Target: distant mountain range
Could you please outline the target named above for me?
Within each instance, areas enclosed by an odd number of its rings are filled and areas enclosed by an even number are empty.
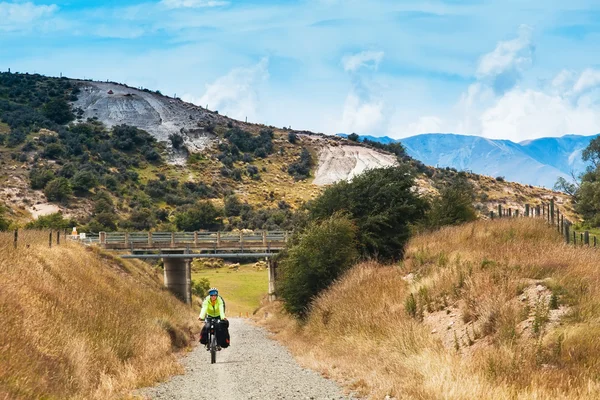
[[[506,180],[552,188],[559,177],[572,181],[571,172],[577,176],[585,171],[586,164],[581,157],[582,152],[595,136],[567,135],[557,138],[541,138],[517,143],[507,140],[497,140],[465,135],[432,133],[418,135],[398,140],[387,137],[360,136],[359,140],[367,139],[383,143],[402,142],[410,156],[428,165],[440,167],[450,167],[495,177],[503,176]]]

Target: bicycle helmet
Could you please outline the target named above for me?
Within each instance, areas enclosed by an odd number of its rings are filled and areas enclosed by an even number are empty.
[[[208,294],[211,295],[218,295],[218,289],[214,287],[213,287],[209,289]]]

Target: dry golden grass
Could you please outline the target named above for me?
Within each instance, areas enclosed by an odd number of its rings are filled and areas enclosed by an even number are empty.
[[[282,314],[277,305],[266,306],[257,315],[257,319],[276,333],[276,337],[288,345],[302,363],[342,382],[349,388],[375,399],[390,395],[399,398],[428,399],[598,399],[600,395],[600,273],[597,250],[567,247],[555,232],[539,220],[482,221],[418,236],[409,243],[404,262],[399,266],[381,266],[374,263],[365,263],[356,267],[316,301],[306,324],[301,325]],[[518,298],[529,282],[535,282],[556,294],[560,306],[570,309],[557,326],[539,318],[539,335],[522,335],[516,327],[532,313]],[[421,318],[421,313],[427,315],[449,309],[461,304],[471,327],[477,326],[479,331],[471,343],[457,342],[458,349],[448,348]],[[414,318],[407,311],[407,300],[412,292],[417,302]]]
[[[187,347],[198,327],[194,322],[194,313],[162,288],[160,274],[141,262],[127,262],[93,248],[86,248],[74,243],[65,243],[48,249],[47,232],[22,232],[19,249],[12,249],[12,234],[0,234],[0,355],[0,399],[106,399],[123,397],[128,390],[153,383],[181,370],[172,351]]]

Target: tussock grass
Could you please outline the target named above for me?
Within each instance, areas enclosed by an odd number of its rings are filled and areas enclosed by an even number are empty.
[[[267,306],[259,313],[262,323],[277,333],[277,337],[288,345],[302,363],[342,382],[349,388],[376,399],[389,395],[399,398],[430,399],[600,399],[600,267],[597,260],[600,253],[593,249],[574,248],[563,244],[557,233],[541,221],[529,219],[485,221],[445,229],[413,238],[407,248],[405,259],[400,266],[384,266],[366,262],[355,268],[315,301],[308,321],[302,325],[281,314],[276,305]],[[446,332],[433,332],[422,316],[450,313],[450,309],[461,309],[460,317],[467,325],[468,341],[450,326]],[[552,293],[558,307],[569,311],[555,324],[549,322],[550,305],[531,306],[519,298],[529,292],[532,284]],[[522,325],[528,318],[536,324],[537,334],[532,334],[533,325],[523,331]],[[449,346],[440,339],[444,334],[456,337],[456,343]]]
[[[0,398],[15,399],[47,398],[52,399],[105,399],[122,397],[129,389],[151,384],[181,370],[172,352],[189,344],[193,333],[198,330],[192,312],[162,288],[160,274],[141,262],[124,261],[94,248],[86,248],[74,243],[65,243],[48,249],[47,232],[22,232],[23,244],[27,241],[30,248],[21,244],[17,250],[12,249],[12,235],[0,234],[0,390]]]

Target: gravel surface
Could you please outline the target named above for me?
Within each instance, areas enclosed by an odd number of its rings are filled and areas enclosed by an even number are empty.
[[[326,379],[317,373],[300,367],[285,347],[270,338],[264,329],[253,326],[242,319],[230,319],[231,346],[217,353],[217,363],[211,366],[209,353],[204,346],[199,345],[188,355],[182,361],[186,371],[185,375],[175,376],[169,381],[152,388],[141,389],[138,393],[151,399],[185,400],[190,399],[198,400],[205,399],[217,400],[256,399],[348,399],[334,382]]]

